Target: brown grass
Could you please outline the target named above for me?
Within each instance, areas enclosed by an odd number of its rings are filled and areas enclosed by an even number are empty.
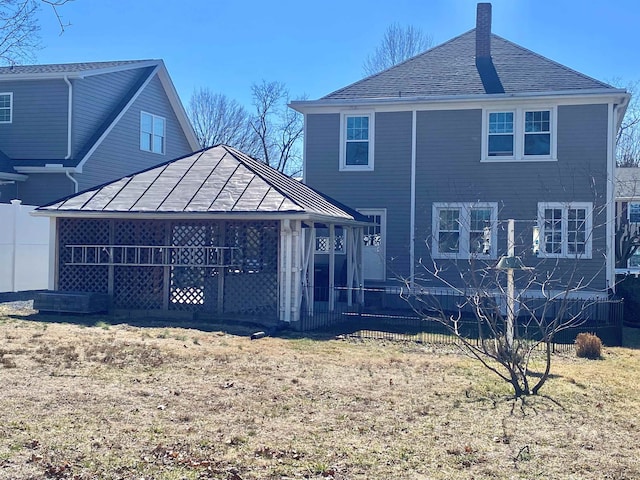
[[[508,397],[509,387],[451,347],[363,341],[268,338],[252,341],[248,337],[186,329],[98,325],[93,327],[0,317],[0,479],[296,479],[577,479],[639,479],[640,399],[637,388],[640,352],[629,348],[604,348],[602,362],[575,358],[574,352],[554,358],[553,377],[545,387],[543,396],[516,403]]]

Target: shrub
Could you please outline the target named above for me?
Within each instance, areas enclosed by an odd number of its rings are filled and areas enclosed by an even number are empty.
[[[577,357],[592,359],[597,359],[601,358],[602,343],[600,339],[597,335],[589,333],[581,333],[577,335],[575,342]]]

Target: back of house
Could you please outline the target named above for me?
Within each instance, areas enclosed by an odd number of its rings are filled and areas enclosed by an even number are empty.
[[[475,274],[495,266],[500,256],[509,254],[508,219],[515,220],[513,250],[539,279],[554,278],[553,288],[568,288],[577,295],[606,295],[615,279],[613,245],[615,137],[630,97],[625,92],[559,64],[491,33],[491,4],[481,2],[478,6],[476,28],[388,69],[315,100],[293,102],[290,106],[305,115],[304,182],[367,215],[376,222],[363,237],[365,284],[371,286],[407,285],[424,290],[473,287]],[[521,288],[531,287],[531,272],[517,280]]]

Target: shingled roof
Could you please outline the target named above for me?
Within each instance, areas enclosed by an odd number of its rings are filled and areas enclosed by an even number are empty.
[[[91,214],[99,213],[120,214],[144,213],[151,214],[205,214],[225,216],[231,214],[256,214],[303,215],[317,219],[321,217],[337,219],[349,222],[368,222],[364,216],[302,183],[231,147],[224,145],[218,145],[91,189],[38,208],[37,212],[44,215]]]
[[[7,80],[3,77],[13,77],[29,75],[37,76],[56,75],[70,75],[76,73],[80,73],[84,74],[91,73],[98,73],[107,70],[122,68],[131,68],[135,67],[160,64],[161,60],[126,60],[122,61],[85,62],[75,63],[50,64],[32,65],[16,65],[4,67],[0,67],[0,79]]]
[[[323,97],[322,100],[376,99],[384,98],[481,95],[487,94],[476,65],[476,29],[474,29],[386,70],[352,84]],[[611,89],[615,90],[612,86],[587,76],[491,33],[491,57],[505,94],[544,92],[557,92],[601,89],[605,91]]]

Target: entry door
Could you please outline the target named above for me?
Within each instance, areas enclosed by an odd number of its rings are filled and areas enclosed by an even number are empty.
[[[386,243],[386,209],[359,209],[358,211],[374,223],[363,229],[363,266],[364,270],[363,275],[365,280],[386,280],[386,253],[385,249]]]

